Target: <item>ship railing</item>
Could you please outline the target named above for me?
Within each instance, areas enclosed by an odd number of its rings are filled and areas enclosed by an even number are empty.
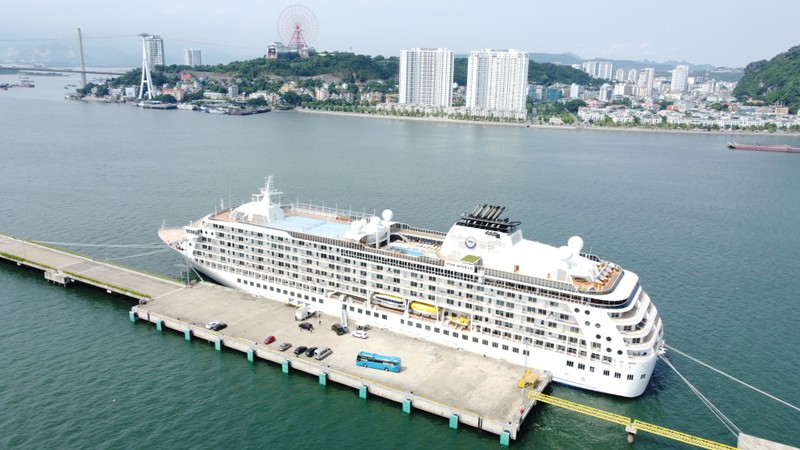
[[[407,224],[403,223],[396,223],[392,225],[392,229],[397,229],[412,232],[439,237],[443,238],[447,236],[447,233],[442,232],[434,230],[430,230],[421,228],[413,227]]]
[[[344,221],[352,221],[359,220],[363,218],[368,218],[375,215],[364,212],[345,210],[306,203],[290,203],[288,207],[284,207],[284,211],[289,211],[296,210],[300,212],[328,217]]]
[[[589,304],[596,307],[608,309],[615,309],[623,306],[631,299],[607,300],[581,296],[579,291],[571,284],[559,281],[500,271],[485,268],[486,284],[510,290],[530,293],[534,295],[552,298],[572,303]],[[551,291],[547,289],[560,289],[565,292]]]

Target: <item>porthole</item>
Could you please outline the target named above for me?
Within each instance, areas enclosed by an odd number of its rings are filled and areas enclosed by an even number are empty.
[[[597,324],[596,322],[595,327],[599,329],[601,326],[598,322]]]
[[[590,326],[590,322],[588,321],[586,321],[585,324],[585,326]]]
[[[611,348],[606,348],[606,350],[609,354],[611,352]]]
[[[601,335],[597,334],[596,337],[596,339],[599,339],[597,340],[601,339]]]
[[[590,312],[589,310],[585,310],[584,312],[587,316],[588,314],[589,316]]]
[[[618,350],[617,353],[618,355],[622,355],[623,354],[622,350]]]
[[[606,337],[606,339],[609,343],[611,341],[611,337],[609,336],[610,337]]]
[[[579,308],[575,308],[574,311],[575,312],[577,313],[581,310]]]

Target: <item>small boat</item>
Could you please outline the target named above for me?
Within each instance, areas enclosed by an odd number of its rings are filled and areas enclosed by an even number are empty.
[[[429,304],[418,302],[411,302],[410,307],[414,312],[425,315],[435,315],[439,312],[439,308]]]
[[[765,145],[757,144],[759,143],[754,144],[738,143],[734,141],[728,143],[729,150],[730,149],[762,151],[774,152],[793,153],[800,153],[800,147],[795,147],[784,144]]]
[[[372,296],[372,303],[381,305],[388,308],[403,310],[405,309],[406,301],[404,298],[392,295],[378,292]]]

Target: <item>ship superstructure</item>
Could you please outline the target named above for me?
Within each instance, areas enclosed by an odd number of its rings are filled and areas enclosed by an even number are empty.
[[[593,255],[582,253],[583,239],[574,235],[565,246],[555,247],[522,238],[521,223],[503,217],[504,207],[482,204],[460,218],[447,233],[417,228],[395,220],[390,209],[378,216],[300,203],[283,204],[277,201],[271,176],[251,202],[212,213],[181,229],[162,229],[158,234],[196,269],[227,286],[280,301],[306,305],[341,318],[344,326],[353,321],[437,342],[448,346],[550,371],[555,381],[620,396],[635,397],[645,391],[663,343],[663,326],[654,304],[639,284],[638,275]]]

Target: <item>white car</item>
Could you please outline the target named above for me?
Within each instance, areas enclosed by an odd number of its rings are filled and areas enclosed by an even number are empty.
[[[364,339],[366,339],[368,336],[366,331],[359,330],[352,332],[353,337]]]

